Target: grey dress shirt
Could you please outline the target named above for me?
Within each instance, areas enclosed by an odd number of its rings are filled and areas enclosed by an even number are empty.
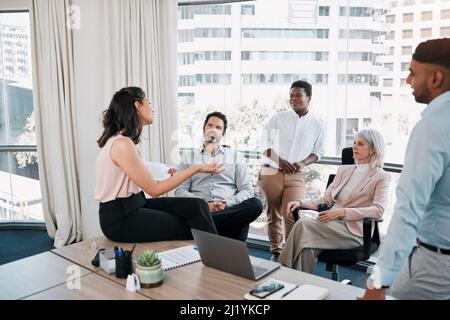
[[[212,162],[223,163],[224,172],[220,174],[214,174],[198,173],[189,178],[176,189],[175,196],[180,197],[195,197],[200,198],[206,201],[225,200],[228,208],[255,196],[251,182],[249,169],[245,163],[244,158],[241,154],[227,147],[220,147],[218,151],[215,155],[210,155],[205,149],[194,149],[184,153],[178,169],[180,171],[187,169],[190,165],[197,164],[207,164]]]

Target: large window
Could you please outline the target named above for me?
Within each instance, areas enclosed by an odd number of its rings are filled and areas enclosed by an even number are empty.
[[[362,17],[372,17],[373,15],[373,8],[369,7],[350,7],[344,6],[346,7],[340,7],[340,16]]]
[[[386,23],[395,23],[395,15],[386,15],[385,20]]]
[[[262,61],[328,61],[328,52],[318,51],[241,51],[241,56],[242,60],[253,61],[261,60]]]
[[[450,27],[448,26],[446,27],[441,27],[440,30],[440,36],[443,37],[450,37]]]
[[[433,17],[433,12],[431,11],[425,11],[421,13],[422,19],[422,21],[431,21]]]
[[[253,5],[242,5],[241,8],[241,14],[244,15],[254,15],[255,13],[255,6]]]
[[[402,46],[402,55],[406,55],[410,56],[412,53],[412,46]]]
[[[441,11],[441,19],[450,19],[450,9],[444,9],[442,10]]]
[[[411,39],[413,36],[413,31],[412,29],[408,29],[406,30],[402,30],[402,39]]]
[[[414,16],[414,14],[412,13],[404,13],[403,16],[403,21],[404,23],[413,22]]]
[[[422,28],[420,29],[421,33],[421,38],[431,38],[432,36],[432,28]]]
[[[411,130],[420,118],[423,107],[414,101],[410,88],[405,82],[408,70],[410,56],[419,42],[439,34],[447,34],[450,27],[450,19],[429,19],[433,12],[441,18],[450,8],[450,1],[438,1],[428,4],[419,1],[413,4],[402,1],[364,1],[364,7],[353,7],[354,1],[339,1],[317,0],[317,9],[291,13],[291,0],[264,1],[258,0],[223,4],[230,7],[229,14],[218,15],[211,19],[196,19],[195,5],[179,7],[180,18],[191,8],[192,19],[180,19],[179,32],[191,32],[179,39],[178,52],[179,56],[178,75],[179,147],[188,148],[200,145],[203,120],[207,113],[216,110],[226,114],[230,123],[224,143],[245,152],[252,172],[254,187],[258,194],[257,175],[259,170],[258,141],[261,129],[270,116],[281,110],[290,110],[288,96],[290,84],[299,79],[310,81],[313,86],[311,112],[323,120],[327,125],[325,160],[339,158],[342,148],[352,144],[354,132],[362,128],[371,127],[381,130],[387,143],[385,162],[401,165]],[[324,191],[328,173],[337,168],[316,164],[308,168],[308,196],[317,196]],[[251,234],[266,235],[264,215],[253,226]],[[216,52],[217,59],[203,59],[204,52]],[[218,30],[219,38],[215,38],[211,30]],[[389,221],[391,207],[384,220]],[[397,175],[391,188],[395,188]]]
[[[33,221],[42,221],[43,219],[36,147],[35,124],[32,91],[31,50],[29,12],[10,12],[0,11],[0,222]]]
[[[336,119],[337,123],[336,128],[336,139],[337,137],[336,146],[336,154],[340,153],[342,149],[353,144],[354,137],[358,130],[358,126],[359,118],[352,118],[340,119]]]
[[[330,14],[330,7],[328,6],[319,6],[319,16],[329,16]]]
[[[309,39],[313,38],[322,39],[327,39],[329,36],[329,29],[298,29],[288,28],[284,29],[274,28],[242,28],[242,32],[243,38],[272,38],[276,39],[281,38],[293,38],[291,39],[300,38]]]

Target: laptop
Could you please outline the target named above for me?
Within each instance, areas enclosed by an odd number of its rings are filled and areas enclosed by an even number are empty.
[[[249,256],[246,244],[244,242],[191,228],[191,231],[200,255],[202,263],[207,266],[214,268],[236,275],[253,280],[258,280],[281,266],[279,263]]]

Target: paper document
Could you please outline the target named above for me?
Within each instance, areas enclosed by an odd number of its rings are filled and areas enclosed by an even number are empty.
[[[150,162],[146,161],[145,163],[144,161],[145,166],[147,169],[151,174],[155,180],[159,181],[164,180],[170,177],[170,174],[168,173],[169,167],[165,164],[157,162]]]
[[[312,210],[301,210],[301,216],[304,218],[314,219],[317,220],[319,213],[318,211]]]

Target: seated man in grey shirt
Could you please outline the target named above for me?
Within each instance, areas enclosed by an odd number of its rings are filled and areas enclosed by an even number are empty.
[[[202,163],[223,163],[224,173],[214,175],[199,173],[194,175],[179,186],[175,193],[176,197],[192,197],[201,198],[207,202],[218,232],[221,235],[243,241],[247,239],[249,224],[261,214],[263,206],[260,200],[254,197],[254,193],[250,178],[250,173],[242,155],[228,147],[221,146],[220,143],[227,130],[227,121],[226,116],[219,112],[212,112],[206,116],[203,128],[204,135],[203,148],[191,150],[183,154],[178,170],[181,171],[187,169],[190,165]]]

